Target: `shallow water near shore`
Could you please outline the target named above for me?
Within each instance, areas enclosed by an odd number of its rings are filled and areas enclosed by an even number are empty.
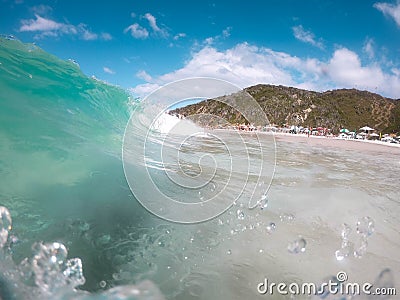
[[[374,282],[381,272],[389,268],[394,278],[392,284],[397,287],[400,267],[399,244],[399,193],[396,189],[398,181],[399,156],[359,153],[306,146],[287,142],[277,142],[277,168],[269,194],[268,208],[251,210],[240,200],[228,211],[212,221],[194,225],[182,225],[160,220],[138,205],[123,182],[107,182],[108,175],[97,176],[96,186],[106,185],[110,193],[99,192],[94,209],[81,211],[77,206],[62,211],[41,207],[48,214],[47,219],[41,216],[42,228],[33,230],[31,220],[16,216],[15,221],[15,232],[24,242],[14,247],[16,257],[28,255],[25,245],[38,240],[62,240],[74,255],[82,258],[88,289],[98,290],[102,282],[107,283],[105,288],[150,280],[159,288],[166,299],[236,299],[266,297],[257,293],[257,285],[266,278],[275,282],[313,282],[317,284],[341,271],[347,272],[350,282]],[[354,250],[360,246],[360,237],[356,228],[357,221],[367,216],[373,219],[375,231],[368,239],[367,251],[359,257],[354,257],[353,253],[339,262],[334,253],[341,248],[342,223],[348,224],[352,229],[349,239],[354,245]],[[288,244],[302,236],[307,242],[304,253],[289,253]],[[230,133],[225,133],[224,139],[229,139]],[[286,298],[275,294],[274,299]],[[253,137],[247,136],[249,144]],[[27,204],[23,209],[32,209]]]
[[[200,154],[220,157],[214,184],[206,191],[174,189],[163,173],[167,167],[174,171],[178,166],[163,166],[157,153],[161,145],[156,141],[149,141],[147,160],[160,188],[170,195],[198,201],[209,196],[229,179],[230,183],[227,195],[238,195],[229,209],[212,220],[196,224],[177,224],[158,218],[144,208],[133,195],[125,178],[121,157],[122,137],[131,110],[141,106],[130,102],[125,91],[85,77],[72,63],[62,62],[38,49],[18,42],[1,40],[0,123],[1,152],[0,157],[0,204],[8,208],[14,221],[11,233],[15,238],[0,264],[4,283],[18,299],[46,298],[51,299],[90,298],[116,298],[115,294],[101,295],[111,288],[135,285],[137,291],[147,290],[154,299],[262,299],[269,296],[258,294],[257,285],[266,278],[276,283],[307,282],[321,283],[344,270],[351,282],[369,282],[399,288],[400,268],[400,192],[398,188],[400,161],[399,153],[359,151],[277,140],[275,145],[272,139],[264,135],[244,134],[220,131],[205,131],[184,145],[185,168],[196,174]],[[68,258],[81,257],[86,282],[74,293],[70,287],[42,294],[43,288],[16,275],[24,258],[33,256],[32,243],[62,242],[68,250]],[[262,159],[273,178],[266,200],[261,207],[249,209],[250,190],[243,189],[243,181],[248,177],[250,168],[261,164],[260,147],[265,155]],[[336,251],[343,248],[343,223],[352,229],[344,237],[352,246],[345,257],[338,257]],[[259,184],[264,191],[268,190],[269,180],[257,182],[258,176],[249,176],[249,182],[254,185]],[[212,161],[202,160],[204,173],[213,172]],[[231,169],[225,157],[234,158],[240,162]],[[125,298],[132,299],[149,299],[144,292]],[[288,295],[273,294],[273,299],[291,299]],[[43,60],[51,62],[52,70],[38,63]],[[176,148],[172,137],[167,152]],[[323,299],[343,299],[331,294]],[[365,220],[369,220],[367,226],[369,231],[365,234]],[[230,145],[230,152],[226,152],[226,144]],[[295,299],[307,299],[299,294]],[[220,144],[214,136],[225,142]],[[154,187],[140,186],[144,190]]]

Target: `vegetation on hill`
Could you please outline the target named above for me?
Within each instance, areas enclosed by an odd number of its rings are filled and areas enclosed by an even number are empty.
[[[309,91],[291,87],[258,84],[243,90],[251,95],[259,104],[266,114],[270,123],[280,126],[293,125],[308,127],[316,127],[320,126],[331,128],[334,132],[338,132],[340,128],[346,128],[350,130],[354,130],[367,125],[381,132],[386,133],[400,132],[400,100],[389,99],[374,93],[352,89],[341,89],[323,92]],[[181,108],[175,109],[169,113],[173,114],[178,113],[185,116],[200,114],[208,114],[220,116],[229,123],[247,123],[243,116],[251,112],[252,108],[248,107],[246,112],[240,112],[217,99],[207,100]],[[224,96],[224,99],[231,97],[237,99],[244,92],[240,92],[235,94]],[[215,124],[207,124],[214,126]]]

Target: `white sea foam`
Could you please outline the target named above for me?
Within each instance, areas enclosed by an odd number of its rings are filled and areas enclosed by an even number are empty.
[[[195,125],[192,121],[169,114],[166,112],[159,115],[151,125],[150,129],[162,134],[166,134],[171,133],[181,135],[189,135],[201,133],[203,132],[203,129]]]

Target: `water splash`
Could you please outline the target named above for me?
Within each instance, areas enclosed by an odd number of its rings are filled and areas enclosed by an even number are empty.
[[[273,233],[271,232],[275,231],[276,227],[276,224],[273,222],[269,223],[266,227],[268,233]]]
[[[280,216],[280,221],[284,223],[292,223],[294,221],[295,217],[293,214],[289,213],[282,213]]]
[[[244,212],[242,210],[238,209],[236,213],[237,214],[237,218],[240,220],[244,220],[245,216]]]
[[[341,236],[343,240],[348,240],[350,234],[352,230],[350,226],[348,224],[344,223],[343,222],[342,227]]]
[[[261,201],[260,199],[259,206],[262,211],[263,210],[267,208],[269,203],[269,200],[266,194],[265,194],[261,196]]]
[[[11,216],[7,208],[2,206],[0,208],[0,248],[3,248],[5,244],[7,241],[10,230],[11,232],[12,226],[12,221]]]
[[[375,230],[375,224],[373,220],[373,219],[368,216],[362,218],[357,222],[356,227],[357,233],[363,235],[367,236],[371,236]]]
[[[19,265],[15,265],[11,257],[11,246],[6,247],[7,244],[12,245],[11,239],[18,239],[14,236],[8,236],[11,229],[12,220],[8,209],[4,207],[0,207],[0,223],[2,231],[0,248],[4,251],[5,255],[0,260],[0,271],[3,276],[0,279],[1,288],[0,291],[0,299],[75,299],[80,300],[113,299],[162,300],[165,299],[158,288],[150,281],[145,281],[141,282],[137,285],[126,285],[113,288],[106,290],[99,294],[91,294],[85,291],[78,290],[77,288],[85,283],[81,258],[74,258],[68,259],[68,251],[64,244],[59,242],[45,243],[40,242],[34,243],[32,247],[33,253],[32,258],[25,258]],[[105,288],[107,282],[103,281],[102,287]]]
[[[66,248],[63,244],[57,242],[44,244],[40,243],[35,243],[32,247],[34,252],[34,256],[31,262],[31,267],[34,274],[35,282],[37,286],[45,292],[52,292],[57,289],[65,285],[67,278],[63,273],[68,252]]]
[[[358,258],[362,258],[367,252],[368,242],[366,237],[364,236],[362,236],[359,240],[354,251],[354,257]]]
[[[291,253],[296,254],[305,252],[306,248],[306,241],[303,237],[299,236],[299,238],[289,243],[288,247],[288,251]]]
[[[352,242],[345,240],[343,242],[342,240],[342,245],[340,249],[335,252],[335,256],[338,261],[341,261],[347,257],[353,254],[354,248],[354,246]]]

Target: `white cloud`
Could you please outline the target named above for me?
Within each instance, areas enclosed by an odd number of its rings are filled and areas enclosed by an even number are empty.
[[[230,37],[231,31],[232,31],[232,27],[227,27],[221,32],[222,33],[215,36],[209,37],[205,39],[200,43],[196,41],[193,48],[198,49],[199,46],[203,47],[206,46],[210,46],[219,42],[229,37]]]
[[[383,13],[386,16],[393,18],[397,25],[398,26],[400,27],[400,1],[398,0],[396,4],[387,3],[379,2],[374,4],[373,7],[377,9]]]
[[[371,38],[367,38],[365,42],[363,47],[363,51],[367,54],[370,59],[373,59],[375,57],[374,44],[374,40]]]
[[[137,72],[136,76],[139,78],[144,80],[148,82],[152,81],[152,78],[146,71],[142,70],[138,72]]]
[[[47,5],[39,5],[32,7],[32,9],[31,9],[35,14],[42,15],[47,15],[52,12],[53,8]]]
[[[386,73],[377,64],[367,65],[362,65],[360,58],[356,53],[346,48],[336,49],[329,60],[324,61],[314,58],[302,59],[283,52],[278,52],[271,49],[242,43],[224,51],[220,51],[208,45],[193,53],[191,58],[182,68],[155,78],[143,71],[140,72],[141,78],[145,79],[145,75],[150,82],[136,86],[130,90],[138,96],[144,96],[167,83],[186,78],[198,76],[203,77],[212,77],[229,81],[241,87],[246,87],[260,83],[293,86],[301,88],[320,91],[337,88],[358,88],[380,93],[387,96],[396,98],[400,98],[400,75],[394,71]]]
[[[182,38],[186,37],[186,34],[184,33],[180,33],[176,34],[173,38],[175,40],[180,40],[178,39]]]
[[[393,68],[390,72],[386,72],[376,63],[366,65],[362,65],[359,57],[356,53],[345,48],[342,48],[335,51],[332,58],[330,60],[326,65],[327,74],[335,87],[354,88],[376,92],[388,97],[396,98],[400,98],[400,76]]]
[[[149,33],[146,28],[141,27],[138,23],[134,23],[126,28],[123,33],[127,33],[128,31],[131,33],[132,37],[139,39],[146,39],[149,35]]]
[[[95,40],[99,39],[108,40],[111,38],[111,35],[107,33],[103,33],[99,35],[90,31],[87,27],[87,25],[82,23],[76,26],[70,24],[57,22],[48,18],[41,17],[39,14],[35,14],[35,19],[21,20],[21,25],[19,29],[20,32],[34,32],[38,33],[34,37],[37,39],[48,37],[58,37],[62,35],[76,35],[80,38],[84,40]],[[36,10],[40,10],[42,11],[50,9],[45,6],[40,6],[35,8]]]
[[[158,32],[162,30],[158,27],[156,20],[156,18],[152,15],[150,13],[146,13],[144,16],[144,18],[145,18],[149,21],[150,27],[154,30],[152,31]]]
[[[102,40],[107,41],[112,40],[112,38],[111,34],[104,32],[102,32],[100,36]]]
[[[36,14],[36,16],[35,14],[36,20],[32,19],[28,20],[22,20],[21,23],[22,24],[19,30],[22,32],[27,31],[56,31],[66,25],[64,24],[55,22],[55,21],[43,18]]]
[[[144,18],[148,20],[150,26],[154,33],[158,34],[164,38],[168,36],[168,34],[166,30],[165,29],[161,29],[157,24],[157,20],[156,19],[152,14],[148,13],[147,12],[144,16]]]
[[[393,69],[391,70],[394,75],[398,77],[400,77],[400,69],[395,68],[391,68]]]
[[[376,87],[377,84],[382,85],[384,76],[382,70],[375,66],[362,66],[360,59],[356,53],[344,48],[342,48],[335,51],[330,61],[326,65],[327,75],[338,85],[346,87],[351,87],[358,86],[361,88],[369,88]]]
[[[210,45],[214,43],[215,39],[214,37],[209,37],[204,40],[204,41],[206,45]]]
[[[227,38],[230,37],[232,29],[232,27],[228,27],[222,31],[222,36],[223,38]]]
[[[135,96],[145,97],[146,96],[153,92],[161,86],[161,85],[154,83],[145,83],[132,88],[127,89]]]
[[[103,67],[103,71],[106,73],[113,75],[116,74],[114,73],[116,72],[111,69],[107,67]]]
[[[315,36],[311,31],[308,31],[304,29],[302,25],[298,25],[300,26],[296,26],[292,27],[293,33],[296,39],[300,40],[301,41],[312,45],[321,49],[325,48],[324,47],[321,41],[316,41]]]
[[[95,33],[94,33],[87,29],[87,26],[84,24],[79,24],[78,26],[80,33],[81,31],[81,36],[83,40],[94,40],[98,39],[98,35]]]

